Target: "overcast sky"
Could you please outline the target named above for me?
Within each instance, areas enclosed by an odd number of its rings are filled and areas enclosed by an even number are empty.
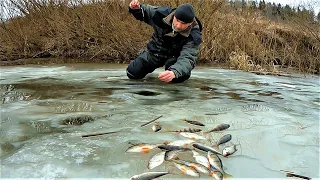
[[[313,8],[317,15],[318,11],[319,13],[320,7],[320,0],[265,0],[265,2],[271,2],[271,3],[275,2],[277,4],[279,3],[283,5],[284,7],[287,4],[291,6],[298,7],[300,5],[302,5],[308,9],[309,9],[310,5]]]

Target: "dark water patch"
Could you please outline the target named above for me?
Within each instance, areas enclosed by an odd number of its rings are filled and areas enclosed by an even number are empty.
[[[259,102],[264,102],[264,101],[256,99],[248,98],[243,97],[241,93],[236,93],[236,91],[246,92],[251,93],[260,93],[260,91],[249,91],[245,89],[240,88],[236,89],[231,89],[227,91],[221,92],[222,91],[218,91],[219,87],[227,87],[227,85],[219,82],[208,82],[205,80],[202,81],[204,82],[197,80],[199,81],[193,81],[192,87],[200,89],[203,93],[204,91],[206,93],[204,94],[199,93],[200,98],[205,100],[206,99],[223,99],[225,98],[232,99],[240,101]],[[248,83],[256,83],[260,85],[269,85],[267,84],[260,83],[258,82],[253,81]],[[210,84],[209,86],[203,84]],[[245,82],[243,83],[247,83],[249,82]]]
[[[316,102],[320,103],[320,98],[314,98],[316,99],[312,100],[312,102]]]
[[[9,152],[15,149],[15,146],[9,142],[2,142],[1,145],[1,150],[4,152]]]
[[[99,101],[98,103],[102,104],[106,104],[110,102],[106,101]]]
[[[215,88],[207,86],[202,86],[201,85],[200,90],[205,91],[215,91],[218,89],[216,88]]]
[[[171,89],[168,89],[164,92],[160,92],[147,90],[134,92],[132,93],[140,96],[133,96],[137,99],[139,99],[139,104],[146,105],[162,105],[170,103],[170,102],[181,101],[188,99],[192,99],[195,98],[194,94],[187,91],[185,91],[173,88],[174,89],[169,88]]]
[[[54,91],[65,90],[69,90],[71,91],[75,89],[80,89],[84,88],[83,86],[79,85],[72,85],[65,83],[67,84],[61,83],[52,83],[54,82],[49,83],[45,84],[47,83],[31,82],[23,82],[25,83],[13,84],[11,85],[15,87],[15,89],[29,90],[38,91]]]
[[[214,91],[210,91],[210,93],[206,94],[200,94],[200,99],[204,100],[209,99],[231,99],[239,101],[256,102],[264,102],[264,101],[257,99],[247,98],[242,96],[242,94],[236,93],[232,91],[222,92]]]
[[[11,101],[17,101],[17,99],[21,99],[23,100],[27,99],[23,97],[29,96],[28,100],[37,99],[43,100],[46,99],[53,99],[65,97],[68,97],[72,91],[76,90],[83,89],[86,87],[82,85],[74,84],[74,85],[61,82],[57,82],[49,80],[50,82],[43,83],[45,82],[29,81],[30,80],[17,84],[7,84],[1,85],[1,89],[5,90],[6,91],[5,95],[9,96],[8,94],[15,94]],[[28,92],[27,96],[25,92],[26,91]]]
[[[70,117],[65,119],[61,121],[61,125],[83,125],[85,123],[94,121],[94,118],[91,116],[87,115],[83,115],[83,116]]]
[[[255,94],[261,96],[275,96],[282,95],[281,93],[272,91],[267,91],[255,90],[251,91],[246,89],[232,89],[232,92],[237,91],[247,92],[251,94]]]
[[[230,99],[240,100],[244,100],[246,98],[241,97],[241,94],[236,93],[232,92],[227,92],[222,94],[226,95],[230,97]]]
[[[145,96],[156,96],[161,94],[162,93],[151,91],[146,90],[142,91],[134,92],[134,94]]]

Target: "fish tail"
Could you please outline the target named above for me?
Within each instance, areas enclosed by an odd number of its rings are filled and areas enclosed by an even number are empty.
[[[223,179],[232,178],[233,176],[227,173],[224,173],[223,175]]]

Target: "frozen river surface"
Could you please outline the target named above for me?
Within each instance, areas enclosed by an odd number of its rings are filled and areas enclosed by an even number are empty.
[[[161,177],[162,179],[193,178],[182,174],[167,161],[152,170],[147,169],[148,160],[161,150],[155,149],[147,153],[125,153],[126,149],[131,146],[130,143],[142,143],[158,144],[187,138],[168,131],[187,128],[200,128],[204,131],[209,130],[222,123],[229,124],[230,129],[204,136],[209,139],[197,142],[207,145],[214,145],[224,134],[232,134],[232,140],[220,146],[220,149],[237,143],[238,152],[227,158],[221,157],[226,172],[236,178],[285,178],[285,173],[279,170],[287,170],[302,175],[319,179],[319,133],[320,85],[318,77],[298,77],[294,78],[284,77],[264,76],[238,71],[197,67],[193,72],[191,79],[181,84],[167,84],[157,80],[157,75],[162,69],[157,70],[142,80],[134,81],[128,79],[125,72],[125,66],[108,64],[74,64],[76,65],[31,66],[1,67],[1,178],[99,178],[128,179],[133,175],[145,172],[170,170],[176,173]],[[160,132],[152,132],[151,124],[144,127],[139,126],[161,115],[163,116],[158,121],[162,128]],[[83,138],[82,135],[115,131],[122,130],[119,133]],[[194,120],[203,123],[205,127],[199,127],[185,123],[183,119]],[[201,174],[202,180],[211,177]],[[188,153],[180,159],[188,158]]]

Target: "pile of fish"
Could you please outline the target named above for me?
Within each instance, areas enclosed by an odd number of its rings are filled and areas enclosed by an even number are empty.
[[[227,129],[231,126],[228,124],[220,124],[208,131],[204,132],[200,129],[196,128],[192,128],[170,131],[166,131],[172,133],[177,133],[189,139],[186,139],[156,144],[150,144],[146,143],[132,144],[126,151],[126,153],[130,153],[149,152],[160,148],[161,151],[153,155],[146,166],[150,170],[155,168],[166,162],[170,163],[173,167],[172,171],[148,172],[132,176],[130,180],[149,180],[170,174],[175,175],[179,173],[173,173],[173,170],[179,171],[183,174],[195,177],[205,176],[206,177],[212,177],[218,180],[230,177],[232,177],[224,171],[221,157],[227,157],[233,154],[237,151],[236,145],[228,146],[221,150],[219,146],[230,141],[232,137],[229,133],[223,136],[213,145],[205,145],[211,142],[206,136],[211,134],[209,133],[219,132]],[[161,125],[157,121],[153,123],[152,131],[156,132],[162,131]],[[185,122],[194,125],[204,127],[205,125],[197,121],[185,120]],[[142,125],[143,126],[149,124],[155,120],[149,122]]]

